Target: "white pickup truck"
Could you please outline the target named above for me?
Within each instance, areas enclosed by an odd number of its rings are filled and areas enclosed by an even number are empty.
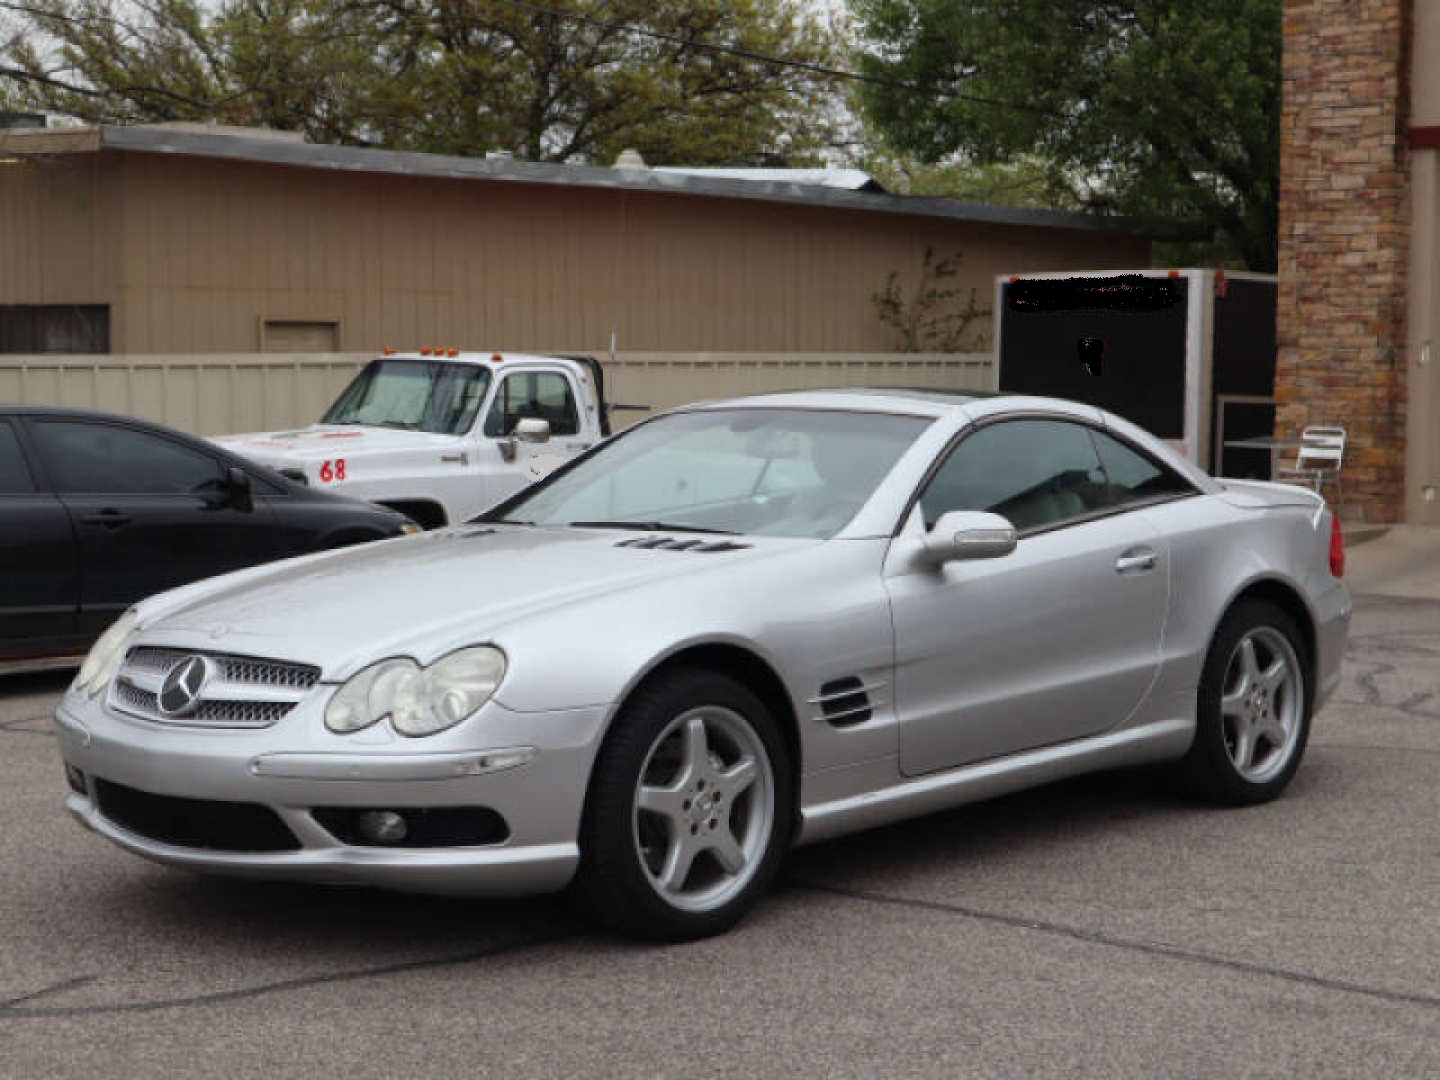
[[[378,356],[361,371],[316,424],[302,429],[215,437],[214,442],[301,482],[393,507],[428,529],[468,519],[610,434],[601,365],[594,358],[429,350]]]

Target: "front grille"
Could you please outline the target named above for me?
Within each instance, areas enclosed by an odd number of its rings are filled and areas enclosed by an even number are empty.
[[[319,668],[288,661],[215,653],[203,653],[142,645],[130,651],[120,669],[110,691],[109,705],[118,711],[150,721],[174,725],[231,728],[259,728],[271,726],[288,714],[319,681]],[[163,713],[158,700],[166,678],[175,667],[194,656],[203,656],[211,670],[193,707],[179,715]]]
[[[200,706],[193,715],[194,722],[202,725],[229,727],[268,727],[279,721],[293,709],[294,705],[282,702],[244,701],[209,701]]]
[[[147,714],[152,713],[158,714],[157,694],[143,690],[128,682],[117,682],[113,692],[113,702],[127,711],[134,711]]]
[[[290,662],[224,654],[204,654],[218,666],[224,681],[243,684],[300,689],[309,689],[319,680],[320,670],[312,666]],[[191,651],[143,646],[132,650],[126,660],[126,667],[158,672],[163,676],[178,662],[195,654]]]
[[[181,798],[150,793],[98,778],[93,779],[100,814],[126,830],[152,840],[182,847],[241,852],[297,851],[301,846],[295,836],[274,811],[264,805]]]

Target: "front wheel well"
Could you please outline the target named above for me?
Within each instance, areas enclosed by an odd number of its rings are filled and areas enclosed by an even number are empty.
[[[446,512],[440,504],[431,500],[377,500],[378,504],[397,511],[409,517],[426,530],[443,527],[448,523]]]
[[[794,820],[798,831],[801,764],[801,751],[798,722],[792,701],[783,681],[770,664],[753,652],[741,646],[727,643],[709,643],[691,646],[667,657],[644,675],[619,704],[621,710],[630,698],[658,676],[679,669],[708,671],[731,678],[745,686],[758,697],[774,716],[785,742],[794,782],[792,786],[796,802]]]

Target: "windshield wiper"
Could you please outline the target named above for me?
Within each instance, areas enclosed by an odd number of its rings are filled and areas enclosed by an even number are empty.
[[[737,531],[658,521],[648,522],[607,520],[597,521],[573,521],[566,523],[568,527],[628,529],[657,532],[666,531],[723,535],[738,535]]]
[[[388,419],[380,421],[376,426],[380,426],[390,428],[398,428],[406,430],[415,430],[419,426],[418,422],[408,422]]]

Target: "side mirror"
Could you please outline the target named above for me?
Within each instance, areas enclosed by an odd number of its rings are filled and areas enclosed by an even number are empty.
[[[249,474],[242,468],[232,466],[227,469],[226,484],[227,505],[241,512],[253,512],[254,508],[251,480]]]
[[[524,418],[517,421],[512,434],[516,441],[541,444],[548,442],[551,436],[550,425],[548,420],[541,418]]]
[[[942,514],[924,539],[926,562],[937,567],[952,560],[993,558],[1005,556],[1014,551],[1017,543],[1017,533],[1011,522],[1000,515],[978,511],[953,511]]]

